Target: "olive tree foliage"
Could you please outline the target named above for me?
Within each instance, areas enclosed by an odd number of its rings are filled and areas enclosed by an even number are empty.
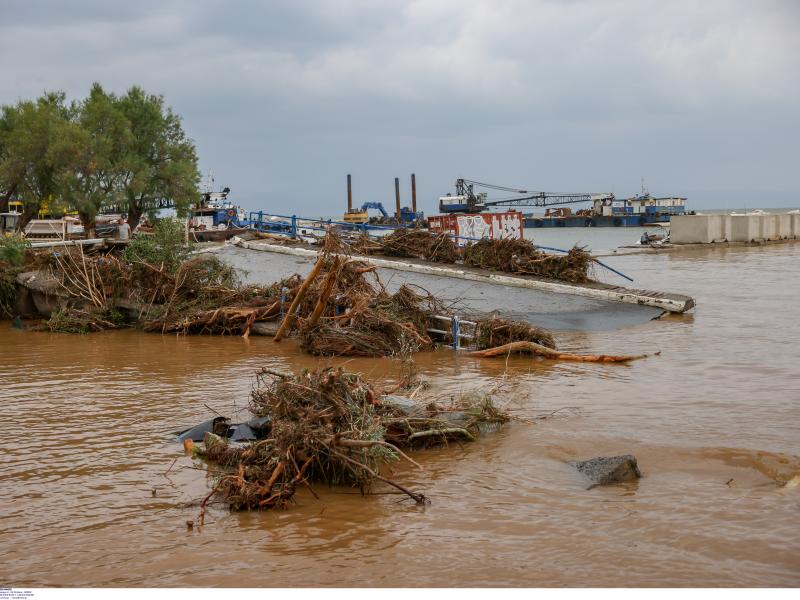
[[[184,133],[180,119],[169,107],[165,107],[163,97],[148,94],[139,87],[133,87],[117,101],[118,109],[127,121],[130,133],[122,162],[120,166],[122,198],[131,226],[135,227],[142,215],[153,210],[159,201],[172,199],[179,215],[185,214],[189,204],[197,200],[200,180],[196,151],[193,143]]]
[[[35,215],[43,203],[55,204],[60,199],[56,173],[62,168],[53,154],[53,145],[63,126],[69,122],[73,115],[72,107],[66,105],[64,93],[48,93],[35,100],[21,101],[12,106],[1,106],[0,111],[0,210],[6,210],[9,199],[21,199],[24,207],[22,222],[23,226]]]
[[[61,125],[51,149],[54,164],[58,166],[56,181],[61,198],[71,207],[78,211],[80,218],[90,237],[94,235],[94,225],[97,214],[106,206],[110,205],[119,193],[122,157],[131,137],[130,129],[121,113],[115,108],[115,98],[104,91],[99,84],[94,84],[88,98],[74,108],[74,117]]]
[[[97,214],[107,208],[127,214],[131,227],[135,227],[143,214],[152,213],[161,201],[171,201],[182,215],[198,195],[200,177],[194,144],[184,133],[180,120],[161,98],[134,86],[121,96],[108,92],[95,82],[85,100],[67,105],[63,93],[49,93],[35,101],[23,101],[14,106],[3,106],[0,118],[0,200],[19,197],[24,201],[26,213],[35,214],[41,202],[60,203],[77,210],[86,229],[91,235]]]

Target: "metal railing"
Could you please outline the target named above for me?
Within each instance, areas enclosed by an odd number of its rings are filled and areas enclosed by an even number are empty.
[[[442,335],[443,337],[452,336],[453,341],[452,346],[454,350],[458,350],[462,349],[462,340],[473,340],[473,346],[476,339],[477,327],[477,323],[473,321],[465,320],[460,319],[457,315],[451,317],[440,315],[434,315],[430,318],[451,324],[449,331],[432,327],[427,329],[427,332]],[[472,334],[462,333],[462,326],[472,327]]]

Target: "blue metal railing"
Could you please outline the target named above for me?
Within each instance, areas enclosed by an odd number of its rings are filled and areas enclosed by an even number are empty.
[[[288,215],[271,214],[260,212],[250,212],[249,221],[251,225],[260,230],[276,231],[280,233],[288,233],[295,237],[297,236],[298,228],[317,231],[326,231],[331,225],[343,226],[352,230],[359,230],[367,233],[371,230],[391,231],[406,228],[402,226],[386,226],[372,225],[365,223],[353,223],[328,219],[318,219]],[[283,221],[268,221],[263,218],[267,216],[285,220]],[[299,220],[311,223],[298,226]]]

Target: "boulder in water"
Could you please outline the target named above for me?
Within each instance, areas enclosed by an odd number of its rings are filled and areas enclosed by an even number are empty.
[[[641,477],[636,458],[632,455],[621,455],[608,457],[598,457],[583,461],[575,461],[571,463],[580,472],[590,480],[592,484],[590,487],[634,481]]]

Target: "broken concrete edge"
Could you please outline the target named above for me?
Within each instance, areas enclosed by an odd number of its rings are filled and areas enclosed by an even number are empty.
[[[649,306],[675,313],[682,313],[694,307],[695,301],[692,297],[675,295],[671,298],[664,294],[650,295],[620,287],[611,289],[575,284],[539,280],[492,273],[484,274],[467,270],[379,258],[359,255],[359,259],[379,267],[473,281],[539,290],[555,293],[574,295],[602,300]],[[234,236],[230,241],[233,245],[251,250],[306,257],[315,257],[318,251],[302,248],[294,248],[259,242],[248,242]]]

